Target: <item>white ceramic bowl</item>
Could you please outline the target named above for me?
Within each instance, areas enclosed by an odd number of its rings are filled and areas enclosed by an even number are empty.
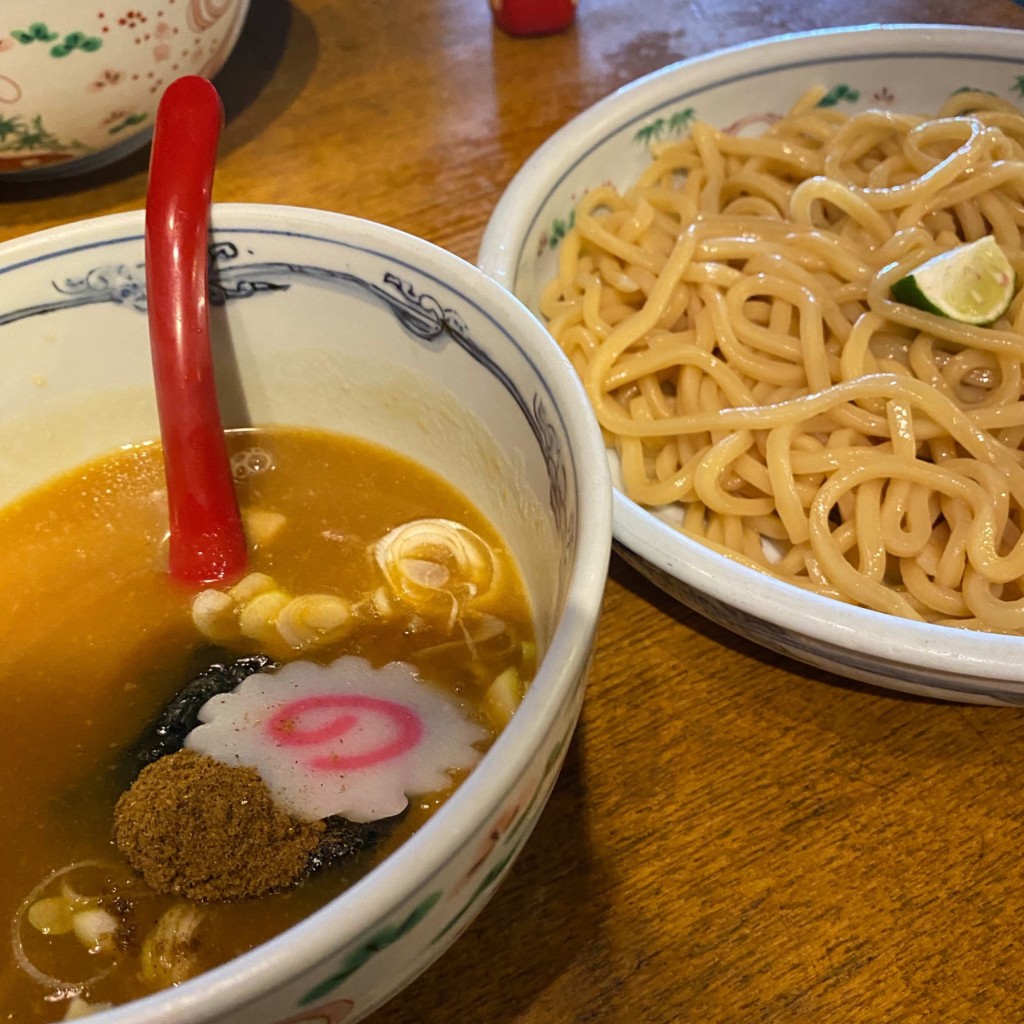
[[[590,187],[605,182],[628,186],[649,161],[648,139],[678,136],[693,116],[733,131],[755,129],[786,110],[808,87],[828,86],[831,100],[847,112],[880,105],[911,111],[931,111],[956,89],[967,86],[1019,101],[1024,91],[1024,32],[951,26],[872,26],[791,35],[731,48],[666,67],[615,92],[564,126],[527,161],[508,187],[487,226],[477,263],[537,313],[540,287],[555,274],[559,242],[570,221],[575,201]],[[674,597],[747,638],[806,662],[846,676],[913,693],[971,702],[1024,704],[1024,639],[918,624],[820,598],[743,567],[690,540],[616,491],[613,534],[625,557]]]
[[[226,425],[267,424],[314,425],[368,438],[404,452],[458,485],[503,532],[522,568],[544,651],[535,680],[507,729],[453,797],[400,849],[333,903],[255,951],[174,989],[93,1017],[97,1024],[257,1024],[326,1020],[351,1024],[387,1000],[443,952],[483,907],[525,841],[551,790],[581,705],[611,544],[611,490],[601,441],[574,373],[543,328],[522,305],[473,266],[423,241],[378,225],[330,213],[284,207],[216,206],[211,234],[213,327]],[[66,225],[0,247],[0,505],[56,472],[127,442],[157,436],[145,310],[141,212]]]
[[[250,0],[132,0],[131,4],[115,6],[92,0],[3,0],[4,21],[0,29],[0,177],[11,179],[54,177],[78,173],[122,157],[148,141],[162,90],[177,76],[195,74],[211,77],[220,70],[237,41]]]

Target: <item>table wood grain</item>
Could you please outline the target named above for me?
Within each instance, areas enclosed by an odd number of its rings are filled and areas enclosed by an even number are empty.
[[[1016,710],[940,704],[855,685],[765,652],[669,601],[616,557],[612,562],[594,669],[580,724],[552,799],[511,875],[472,927],[440,961],[372,1018],[372,1024],[537,1024],[634,1022],[912,1024],[1019,1024],[1024,1018],[1021,932],[1024,925],[1024,716]],[[517,168],[555,129],[614,88],[680,58],[779,32],[871,22],[956,22],[1024,28],[1024,9],[1008,0],[690,0],[581,0],[576,26],[563,35],[514,39],[493,28],[486,0],[256,0],[240,45],[218,81],[228,112],[214,199],[319,206],[389,223],[474,260],[487,217]],[[146,152],[113,167],[63,184],[0,184],[0,240],[74,219],[141,207],[144,201]]]

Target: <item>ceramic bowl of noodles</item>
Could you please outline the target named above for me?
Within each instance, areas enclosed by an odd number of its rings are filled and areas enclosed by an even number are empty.
[[[556,778],[581,704],[611,543],[611,490],[600,436],[572,367],[529,311],[471,264],[397,231],[339,215],[285,207],[215,206],[210,237],[211,334],[226,452],[245,536],[246,567],[231,578],[188,585],[169,579],[167,497],[150,364],[141,212],[58,227],[0,246],[0,446],[0,575],[18,595],[0,627],[0,677],[10,710],[0,724],[0,831],[16,840],[0,847],[5,952],[2,1015],[26,1024],[90,1015],[100,1024],[336,1024],[361,1020],[436,959],[479,913],[527,840]]]
[[[973,242],[998,252],[1022,280],[1022,135],[1019,31],[967,27],[877,25],[779,37],[683,61],[628,85],[579,115],[537,151],[510,183],[487,228],[477,262],[542,318],[575,365],[605,433],[616,485],[613,533],[623,556],[679,600],[764,646],[845,676],[917,694],[963,701],[1018,704],[1024,701],[1024,562],[1019,445],[1021,359],[1024,354],[1024,301],[1020,294],[975,325],[896,300],[892,286],[940,255],[955,262]]]
[[[250,0],[136,0],[130,6],[93,2],[52,2],[41,4],[27,0],[7,0],[0,23],[0,175],[8,180],[61,177],[83,172],[118,159],[144,145],[150,137],[158,102],[165,86],[178,76],[195,74],[210,78],[221,69],[238,40]]]

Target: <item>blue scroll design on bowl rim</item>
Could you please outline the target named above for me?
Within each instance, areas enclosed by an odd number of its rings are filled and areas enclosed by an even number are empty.
[[[462,316],[391,271],[384,274],[380,284],[351,273],[318,266],[283,262],[236,263],[240,250],[235,243],[224,239],[209,246],[209,302],[220,307],[230,301],[289,289],[296,282],[362,294],[385,306],[409,335],[428,348],[438,351],[450,340],[500,382],[524,416],[536,440],[546,467],[549,485],[549,503],[563,546],[563,557],[570,558],[576,540],[576,522],[562,444],[543,397],[536,392],[529,401],[508,374],[470,332]],[[146,290],[144,265],[110,264],[91,268],[86,274],[52,283],[60,298],[31,306],[0,312],[0,326],[22,319],[96,303],[112,303],[146,313]]]

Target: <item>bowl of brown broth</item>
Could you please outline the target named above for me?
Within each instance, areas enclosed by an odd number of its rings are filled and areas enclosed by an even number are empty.
[[[551,790],[581,705],[610,549],[611,493],[601,439],[570,365],[527,309],[475,268],[423,241],[353,218],[291,207],[214,206],[210,239],[211,324],[220,402],[250,557],[246,578],[189,589],[170,582],[166,569],[166,500],[147,335],[141,212],[72,224],[0,246],[0,574],[14,596],[0,626],[0,679],[9,709],[0,726],[0,873],[4,942],[0,1014],[31,1024],[89,1014],[99,1022],[275,1022],[361,1019],[401,989],[447,948],[486,903],[529,835]],[[293,871],[276,854],[310,834]],[[274,806],[261,819],[243,782]]]

